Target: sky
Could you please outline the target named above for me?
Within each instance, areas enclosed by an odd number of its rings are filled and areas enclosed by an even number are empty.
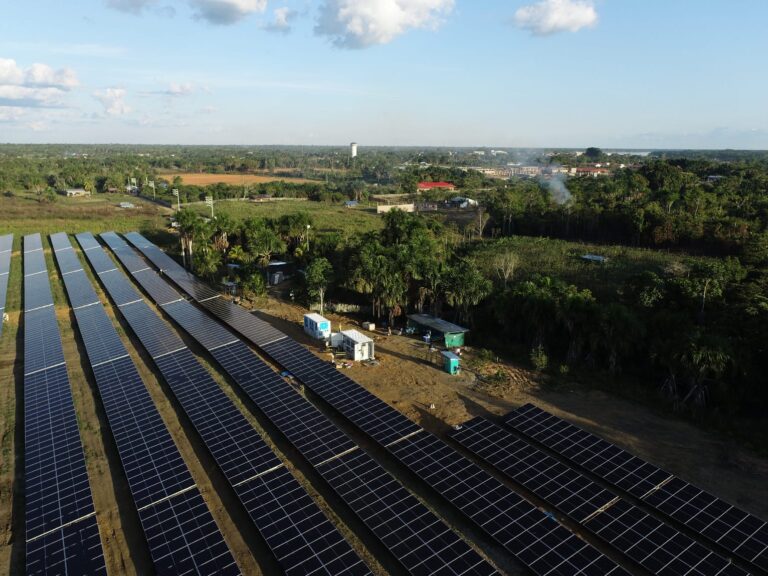
[[[70,0],[0,1],[0,142],[85,143],[337,145],[355,141],[365,145],[509,147],[702,148],[768,149],[767,0]]]

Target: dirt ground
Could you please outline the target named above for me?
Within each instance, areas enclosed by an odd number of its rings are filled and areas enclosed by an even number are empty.
[[[605,393],[576,385],[552,387],[544,382],[533,371],[507,363],[481,360],[470,345],[463,350],[461,375],[452,376],[444,372],[438,364],[439,353],[430,358],[426,344],[412,336],[388,336],[382,331],[368,334],[375,339],[377,366],[365,366],[358,363],[345,370],[348,375],[428,430],[443,435],[450,427],[477,416],[494,419],[523,404],[532,402],[544,409],[569,420],[635,453],[653,463],[763,518],[768,518],[768,459],[755,454],[731,439],[723,438],[693,425]],[[331,359],[329,355],[303,333],[302,318],[306,310],[296,305],[270,298],[263,310],[277,326],[307,345],[321,357]],[[366,333],[355,319],[331,313],[325,315],[332,321],[333,331],[354,327]]]
[[[283,175],[237,174],[184,173],[169,173],[160,175],[171,179],[177,176],[181,177],[183,183],[187,185],[205,186],[211,184],[222,183],[234,185],[253,184],[270,183],[268,182],[283,181],[293,183],[310,183],[318,181],[301,178],[297,178]]]

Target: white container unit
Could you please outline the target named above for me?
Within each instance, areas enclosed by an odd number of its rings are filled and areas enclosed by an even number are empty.
[[[331,334],[331,325],[330,321],[318,314],[314,313],[304,314],[303,321],[304,331],[313,338],[318,339],[328,339]]]
[[[374,359],[374,341],[357,330],[352,329],[341,332],[341,347],[345,350],[347,358],[354,361],[361,361]]]

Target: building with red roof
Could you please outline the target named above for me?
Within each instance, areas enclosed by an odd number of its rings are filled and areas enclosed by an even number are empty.
[[[421,191],[432,190],[439,190],[452,191],[456,189],[456,187],[454,184],[447,182],[440,181],[438,182],[419,182],[417,186],[417,190]]]

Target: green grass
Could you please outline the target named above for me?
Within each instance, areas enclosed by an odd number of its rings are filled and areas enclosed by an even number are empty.
[[[41,203],[32,194],[20,194],[13,197],[0,197],[0,234],[15,233],[14,245],[16,250],[20,246],[21,236],[39,232],[44,236],[58,232],[67,232],[71,234],[87,231],[98,233],[111,230],[122,232],[137,230],[144,231],[167,228],[167,221],[164,215],[166,210],[154,204],[130,196],[97,194],[90,198],[66,198],[60,195],[54,203]],[[117,206],[122,201],[132,202],[137,207],[133,209],[122,209]]]
[[[297,200],[282,200],[276,201],[259,203],[238,201],[217,201],[214,208],[217,214],[226,214],[236,220],[240,220],[251,217],[264,218],[278,218],[282,215],[305,211],[310,214],[314,221],[313,229],[318,232],[336,231],[346,237],[375,230],[379,230],[382,226],[382,218],[375,213],[375,209],[363,207],[349,208],[336,204],[329,203]],[[210,216],[210,208],[196,203],[192,209],[204,216]]]
[[[539,274],[558,278],[582,288],[588,288],[598,297],[611,297],[630,277],[644,271],[662,273],[669,266],[698,259],[684,254],[656,250],[618,246],[598,245],[554,239],[518,236],[494,241],[486,241],[472,251],[480,264],[493,274],[491,260],[494,255],[504,250],[510,250],[519,256],[519,263],[514,276],[514,280],[524,279]],[[608,257],[607,263],[601,264],[584,261],[580,257],[586,254],[594,254]]]

